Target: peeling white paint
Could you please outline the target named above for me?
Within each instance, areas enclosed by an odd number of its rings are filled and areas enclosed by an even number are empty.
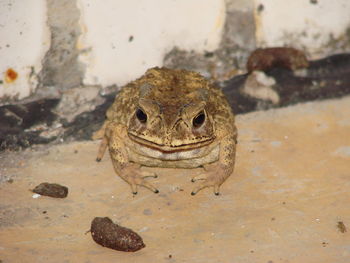
[[[80,60],[86,65],[86,71],[84,79],[84,84],[100,84],[104,86],[115,84],[122,85],[142,75],[148,67],[162,66],[163,56],[175,46],[187,50],[194,50],[198,52],[215,50],[219,44],[225,20],[225,0],[214,1],[210,0],[164,0],[160,1],[154,0],[105,0],[102,5],[100,1],[87,0],[77,0],[81,11],[81,25],[83,34],[77,47],[83,51]]]
[[[256,14],[256,36],[258,46],[283,46],[287,45],[307,49],[309,53],[314,54],[321,51],[324,46],[333,39],[336,39],[342,36],[350,26],[350,0],[320,0],[316,1],[296,0],[291,1],[271,0],[255,0]]]
[[[0,81],[0,98],[17,96],[19,98],[23,98],[29,95],[36,87],[37,82],[36,75],[41,69],[41,61],[50,45],[50,36],[46,22],[46,0],[28,0],[24,1],[18,0],[0,0]],[[9,74],[15,78],[8,77]]]

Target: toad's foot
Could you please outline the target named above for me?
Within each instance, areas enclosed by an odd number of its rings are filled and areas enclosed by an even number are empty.
[[[196,194],[201,190],[207,187],[213,187],[215,196],[220,194],[219,189],[221,188],[220,187],[230,174],[230,173],[223,165],[217,164],[212,164],[205,167],[205,172],[199,175],[192,178],[191,182],[202,181],[199,185],[195,187],[191,193],[191,195],[195,195]]]
[[[132,191],[133,194],[136,195],[138,186],[142,186],[147,188],[154,192],[155,193],[159,193],[158,189],[155,187],[150,183],[145,180],[145,178],[150,177],[157,178],[157,175],[154,173],[146,171],[142,171],[140,165],[134,164],[128,164],[120,170],[120,175],[126,182],[130,184]]]

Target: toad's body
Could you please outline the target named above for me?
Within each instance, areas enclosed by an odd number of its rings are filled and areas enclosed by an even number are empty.
[[[212,86],[202,77],[198,73],[182,70],[174,70],[163,68],[154,68],[147,71],[145,75],[121,89],[114,102],[107,112],[107,120],[97,135],[102,135],[103,139],[98,156],[98,161],[102,158],[105,148],[108,146],[113,164],[117,174],[130,184],[135,194],[138,184],[157,192],[159,191],[144,178],[152,175],[148,172],[141,170],[140,166],[184,168],[193,168],[203,166],[206,170],[202,175],[195,177],[193,181],[202,179],[202,183],[193,190],[192,194],[208,186],[214,186],[215,193],[218,194],[219,187],[233,171],[234,164],[237,132],[234,123],[234,117],[230,107],[220,90]]]

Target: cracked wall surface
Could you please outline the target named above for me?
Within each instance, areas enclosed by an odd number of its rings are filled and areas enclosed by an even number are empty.
[[[81,84],[83,73],[83,67],[79,64],[78,59],[79,52],[76,47],[78,38],[81,32],[80,26],[78,24],[80,13],[75,1],[67,0],[56,1],[54,0],[47,0],[47,23],[51,32],[51,45],[42,62],[44,67],[40,73],[40,87],[54,86],[59,90],[64,90],[78,86]]]

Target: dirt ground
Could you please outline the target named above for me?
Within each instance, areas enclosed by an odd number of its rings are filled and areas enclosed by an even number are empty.
[[[144,262],[236,262],[260,262],[267,263],[288,262],[309,263],[350,262],[350,205],[350,96],[341,99],[301,104],[287,108],[239,115],[237,119],[239,134],[236,168],[234,174],[223,184],[220,196],[214,196],[212,189],[206,189],[193,196],[189,195],[194,185],[190,180],[192,176],[201,172],[201,170],[167,169],[144,168],[158,172],[159,178],[151,179],[161,192],[157,195],[142,187],[136,196],[132,195],[129,186],[121,179],[115,175],[108,155],[99,163],[95,162],[98,143],[90,141],[39,147],[16,153],[8,152],[0,154],[0,262],[86,262]],[[133,229],[141,235],[147,247],[137,252],[121,252],[102,247],[93,241],[88,232],[92,219],[97,216],[107,216],[120,225]],[[35,199],[30,189],[43,182],[59,183],[69,188],[68,198],[58,199],[41,196]],[[339,227],[339,221],[349,230]]]

